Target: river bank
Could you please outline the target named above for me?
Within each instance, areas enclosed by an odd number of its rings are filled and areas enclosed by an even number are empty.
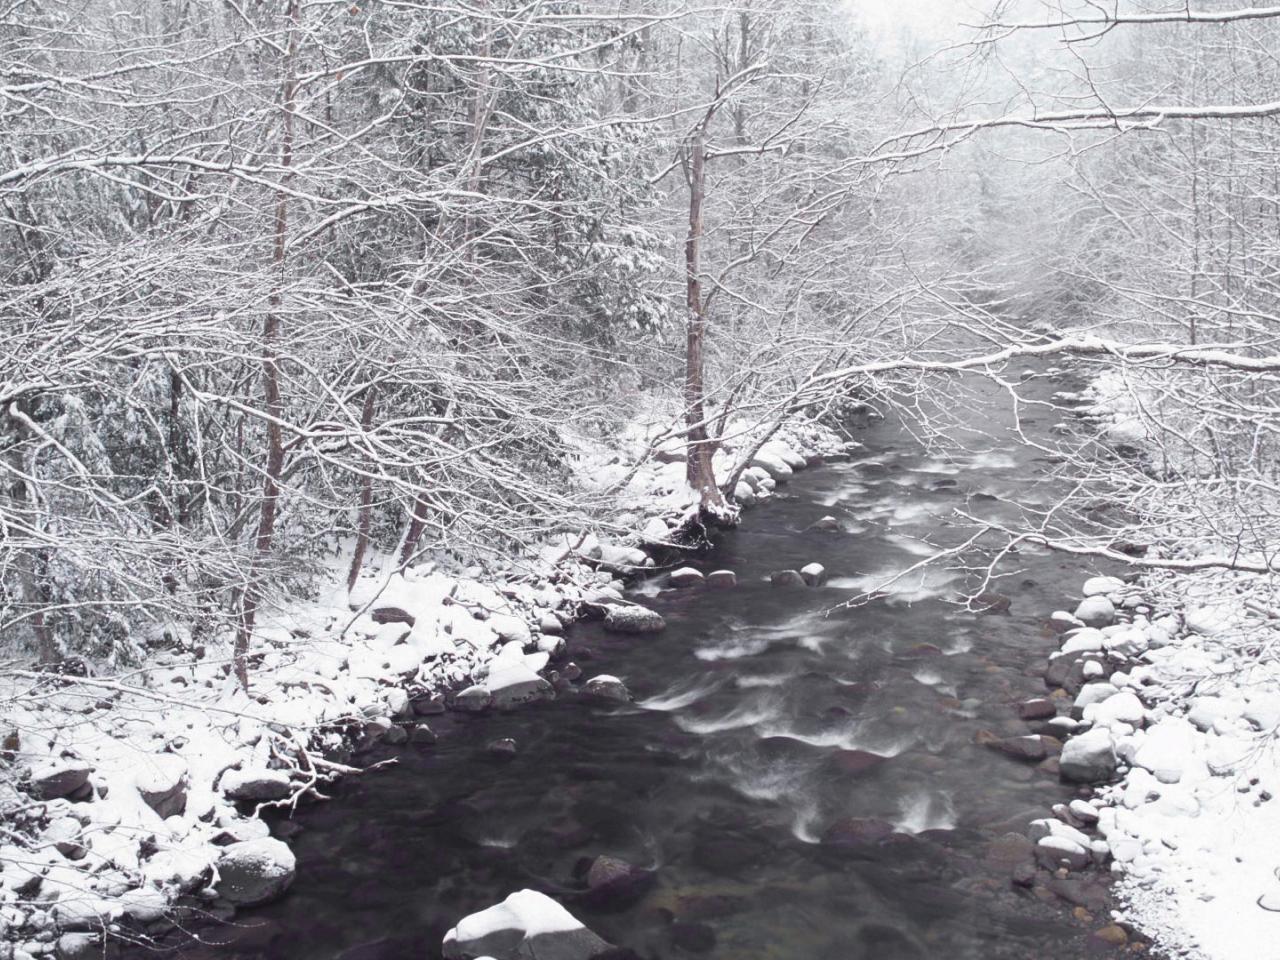
[[[263,618],[250,646],[251,687],[245,692],[229,673],[229,651],[192,644],[177,625],[135,670],[115,676],[53,677],[14,668],[3,675],[5,778],[0,795],[6,834],[0,848],[0,957],[98,956],[104,938],[144,939],[196,918],[229,918],[236,907],[262,904],[280,895],[295,879],[296,858],[259,815],[322,799],[329,783],[362,772],[360,757],[378,744],[431,743],[436,736],[428,721],[447,711],[473,713],[593,687],[593,679],[563,659],[565,626],[583,614],[613,612],[618,630],[644,629],[636,608],[621,601],[622,577],[655,566],[650,552],[670,554],[694,510],[676,450],[632,468],[627,464],[645,449],[652,428],[632,430],[622,449],[586,451],[577,470],[584,483],[615,487],[620,512],[610,529],[632,533],[607,541],[589,532],[559,535],[501,569],[458,569],[430,560],[389,576],[372,566],[348,595],[338,562],[322,594]],[[740,502],[760,501],[810,461],[847,455],[851,445],[817,422],[790,422],[758,453],[740,485]],[[718,458],[719,469],[729,470],[731,449]]]

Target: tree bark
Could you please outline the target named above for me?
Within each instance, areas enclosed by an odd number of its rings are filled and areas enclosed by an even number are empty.
[[[700,274],[703,231],[703,206],[705,194],[705,131],[700,125],[691,138],[689,172],[689,229],[685,247],[686,261],[686,364],[684,390],[687,433],[687,452],[686,475],[690,487],[699,493],[703,512],[718,515],[724,512],[725,503],[716,483],[713,465],[714,442],[709,438],[705,423],[704,349],[707,323]]]
[[[281,333],[280,313],[288,230],[288,193],[282,188],[292,167],[296,84],[297,35],[300,18],[300,0],[289,0],[286,10],[288,36],[282,85],[283,119],[281,137],[281,188],[277,190],[274,216],[272,265],[277,275],[276,285],[270,297],[262,332],[262,368],[264,407],[267,417],[267,448],[260,515],[254,545],[254,558],[242,598],[240,623],[234,646],[234,670],[241,685],[247,692],[249,683],[246,654],[262,598],[264,567],[271,553],[277,516],[284,451],[281,425],[283,410],[278,361],[278,344]]]
[[[367,548],[370,534],[373,494],[372,474],[367,471],[362,478],[361,495],[357,526],[357,536],[348,577],[348,592],[354,589]],[[372,426],[376,395],[376,386],[370,384],[365,394],[361,417],[361,429],[367,435]]]

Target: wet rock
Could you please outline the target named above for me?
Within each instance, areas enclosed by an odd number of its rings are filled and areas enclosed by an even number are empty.
[[[1060,760],[1060,773],[1063,780],[1081,783],[1094,783],[1110,780],[1116,772],[1117,758],[1111,733],[1106,728],[1097,728],[1075,736],[1065,744]]]
[[[984,745],[1014,759],[1026,761],[1039,761],[1045,759],[1050,753],[1044,738],[1036,735],[1032,735],[991,740]]]
[[[276,899],[286,891],[293,881],[296,873],[296,859],[287,845],[276,839],[269,837],[232,844],[222,849],[216,862],[217,876],[213,889],[219,896],[237,906],[251,906],[266,903]]]
[[[672,572],[668,578],[671,585],[678,588],[686,588],[702,584],[707,579],[702,572],[692,567],[682,567]]]
[[[836,533],[842,532],[842,526],[839,520],[833,516],[826,515],[808,526],[805,532]]]
[[[609,605],[604,621],[605,629],[614,632],[628,634],[647,634],[659,632],[665,629],[665,620],[657,612],[638,605]]]
[[[769,578],[772,585],[786,587],[805,586],[806,582],[803,576],[797,570],[780,570],[772,573]]]
[[[228,799],[246,802],[269,802],[283,799],[291,795],[292,789],[290,778],[286,771],[259,767],[250,767],[242,770],[232,769],[225,771],[219,781],[219,788]]]
[[[716,944],[716,936],[713,928],[707,924],[677,921],[670,927],[670,935],[673,946],[681,950],[692,953],[704,953],[712,951]]]
[[[1018,705],[1018,714],[1021,720],[1031,721],[1049,719],[1055,717],[1057,712],[1056,706],[1051,699],[1039,698],[1023,702]]]
[[[569,681],[576,681],[582,674],[581,668],[576,663],[571,661],[565,664],[561,672],[562,676]]]
[[[491,756],[501,759],[512,759],[518,754],[518,747],[516,741],[510,738],[501,738],[490,741],[486,746],[486,752]]]
[[[608,856],[598,856],[591,863],[586,875],[587,892],[583,900],[595,909],[614,910],[624,909],[643,897],[656,881],[656,874],[652,871],[641,868],[621,859]]]
[[[145,757],[140,759],[136,776],[136,788],[143,801],[162,818],[181,814],[186,810],[189,781],[187,764],[179,756],[172,754],[159,754]]]
[[[1032,857],[1034,844],[1029,838],[1019,833],[1009,832],[988,843],[985,858],[989,863],[997,866],[1012,867],[1021,863],[1029,863]]]
[[[1037,871],[1035,866],[1030,862],[1024,862],[1016,865],[1012,868],[1010,880],[1014,886],[1025,888],[1029,888],[1033,886],[1037,877]]]
[[[93,772],[93,767],[79,760],[70,758],[59,758],[46,761],[33,767],[31,773],[31,793],[40,800],[51,800],[76,794],[87,785],[89,775]]]
[[[737,578],[735,573],[731,570],[716,570],[708,574],[706,580],[707,586],[712,588],[721,589],[731,588],[737,586]]]
[[[400,607],[392,606],[382,606],[371,610],[370,615],[374,622],[378,624],[403,623],[413,628],[416,621],[414,616]]]
[[[868,751],[856,749],[840,750],[831,760],[832,765],[841,773],[852,776],[859,776],[864,775],[884,764],[889,758]]]
[[[877,845],[895,833],[895,827],[886,821],[870,818],[847,817],[836,821],[823,834],[821,839],[823,844],[846,848],[856,848]]]
[[[447,960],[476,960],[485,956],[496,960],[597,960],[608,956],[614,948],[579,922],[562,906],[543,894],[530,890],[522,890],[512,894],[500,904],[466,917],[446,934],[443,944],[443,957]]]
[[[409,733],[409,741],[416,745],[431,745],[438,742],[438,735],[434,732],[430,726],[424,723],[420,723],[413,726]]]
[[[922,659],[940,656],[944,653],[942,649],[936,645],[931,643],[920,643],[912,646],[902,655],[909,659]]]
[[[621,702],[630,702],[632,698],[630,693],[625,685],[619,678],[609,675],[598,675],[585,682],[582,686],[582,692],[590,695]]]
[[[456,711],[477,713],[488,709],[492,703],[492,697],[488,689],[477,684],[458,692],[453,699],[452,706]]]
[[[1110,946],[1117,947],[1124,946],[1128,941],[1128,934],[1123,928],[1116,924],[1110,924],[1093,932],[1092,937]]]
[[[436,694],[424,694],[414,697],[411,701],[411,706],[414,713],[419,716],[425,716],[441,714],[445,712],[446,706],[444,698]]]
[[[1080,603],[1074,612],[1074,616],[1090,627],[1101,628],[1112,624],[1115,620],[1116,609],[1106,596],[1093,596],[1087,598]]]
[[[382,736],[383,741],[389,745],[401,745],[407,743],[409,738],[409,732],[404,726],[396,724],[391,724],[384,732]]]
[[[820,564],[815,562],[807,565],[801,568],[800,573],[805,583],[810,586],[818,586],[826,581],[827,575],[825,567]]]

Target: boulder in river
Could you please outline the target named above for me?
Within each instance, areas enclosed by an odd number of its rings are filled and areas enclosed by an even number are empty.
[[[614,948],[578,921],[560,904],[540,892],[525,889],[511,894],[502,903],[466,917],[446,934],[443,944],[444,960],[478,960],[485,957],[495,960],[595,960],[609,956]]]
[[[762,450],[751,460],[751,465],[763,469],[775,482],[785,482],[793,476],[794,471],[784,460],[770,452],[766,452]]]
[[[216,863],[218,878],[213,887],[220,897],[238,906],[249,906],[267,903],[280,897],[293,882],[296,872],[296,861],[293,853],[285,843],[273,838],[268,837],[231,844],[222,848]]]
[[[473,685],[456,694],[452,703],[453,709],[464,712],[482,712],[491,706],[493,699],[488,689],[483,686]]]
[[[715,570],[707,575],[707,586],[716,589],[723,589],[735,587],[737,584],[737,577],[733,570]]]
[[[842,848],[857,849],[876,845],[890,837],[896,830],[890,822],[872,818],[845,817],[832,824],[822,835],[822,843]]]
[[[630,702],[632,698],[630,693],[625,685],[619,678],[609,675],[598,675],[586,681],[581,688],[583,693],[590,695],[621,702]]]
[[[810,586],[818,586],[825,582],[827,575],[825,567],[821,564],[815,562],[807,565],[801,568],[800,573],[806,584]]]
[[[656,881],[656,872],[638,867],[622,859],[601,855],[592,860],[586,872],[587,892],[583,900],[595,909],[621,910],[629,906],[644,896]]]
[[[1100,595],[1104,595],[1121,592],[1125,589],[1125,582],[1117,577],[1107,576],[1098,576],[1087,579],[1082,587],[1082,594],[1085,598]]]
[[[666,626],[665,621],[660,614],[645,607],[633,604],[616,604],[608,606],[604,621],[605,629],[614,632],[628,634],[645,634],[661,632]]]
[[[1056,706],[1052,700],[1047,698],[1037,698],[1020,703],[1017,708],[1019,717],[1023,720],[1030,721],[1050,719],[1056,716]]]
[[[786,587],[799,586],[805,586],[806,582],[801,573],[795,570],[781,570],[773,572],[770,576],[770,583],[775,586],[782,586]]]
[[[830,515],[826,515],[808,526],[805,532],[837,533],[841,532],[843,528],[839,520],[835,517]]]
[[[517,661],[493,668],[484,684],[492,699],[492,705],[500,709],[505,709],[527,702],[550,697],[553,692],[551,684],[523,662]]]
[[[672,586],[679,588],[696,586],[702,584],[706,578],[702,572],[692,567],[682,567],[672,572],[669,576],[669,581]]]

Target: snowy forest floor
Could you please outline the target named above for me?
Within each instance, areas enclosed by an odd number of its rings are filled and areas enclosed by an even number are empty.
[[[559,635],[584,610],[624,607],[620,577],[654,567],[652,552],[679,555],[680,532],[698,512],[677,453],[633,465],[666,423],[634,424],[617,448],[585,450],[577,467],[579,482],[598,491],[618,486],[610,530],[631,529],[612,543],[589,531],[556,535],[498,569],[450,566],[443,559],[416,563],[400,573],[387,557],[368,563],[354,590],[346,591],[345,566],[336,559],[320,596],[291,604],[261,619],[249,652],[251,687],[243,690],[231,670],[231,637],[215,650],[176,640],[130,671],[110,676],[61,677],[13,668],[0,675],[4,747],[0,793],[0,958],[97,956],[105,936],[146,941],[178,924],[229,918],[236,907],[269,901],[289,886],[296,867],[293,854],[258,815],[267,808],[289,808],[320,795],[327,780],[360,772],[349,760],[378,742],[432,741],[428,718],[445,710],[503,709],[556,692],[608,692],[612,678],[591,678],[559,659],[564,645]],[[743,478],[742,501],[766,497],[796,469],[857,447],[815,422],[794,419],[761,449]],[[728,474],[733,450],[717,453],[717,469]]]

